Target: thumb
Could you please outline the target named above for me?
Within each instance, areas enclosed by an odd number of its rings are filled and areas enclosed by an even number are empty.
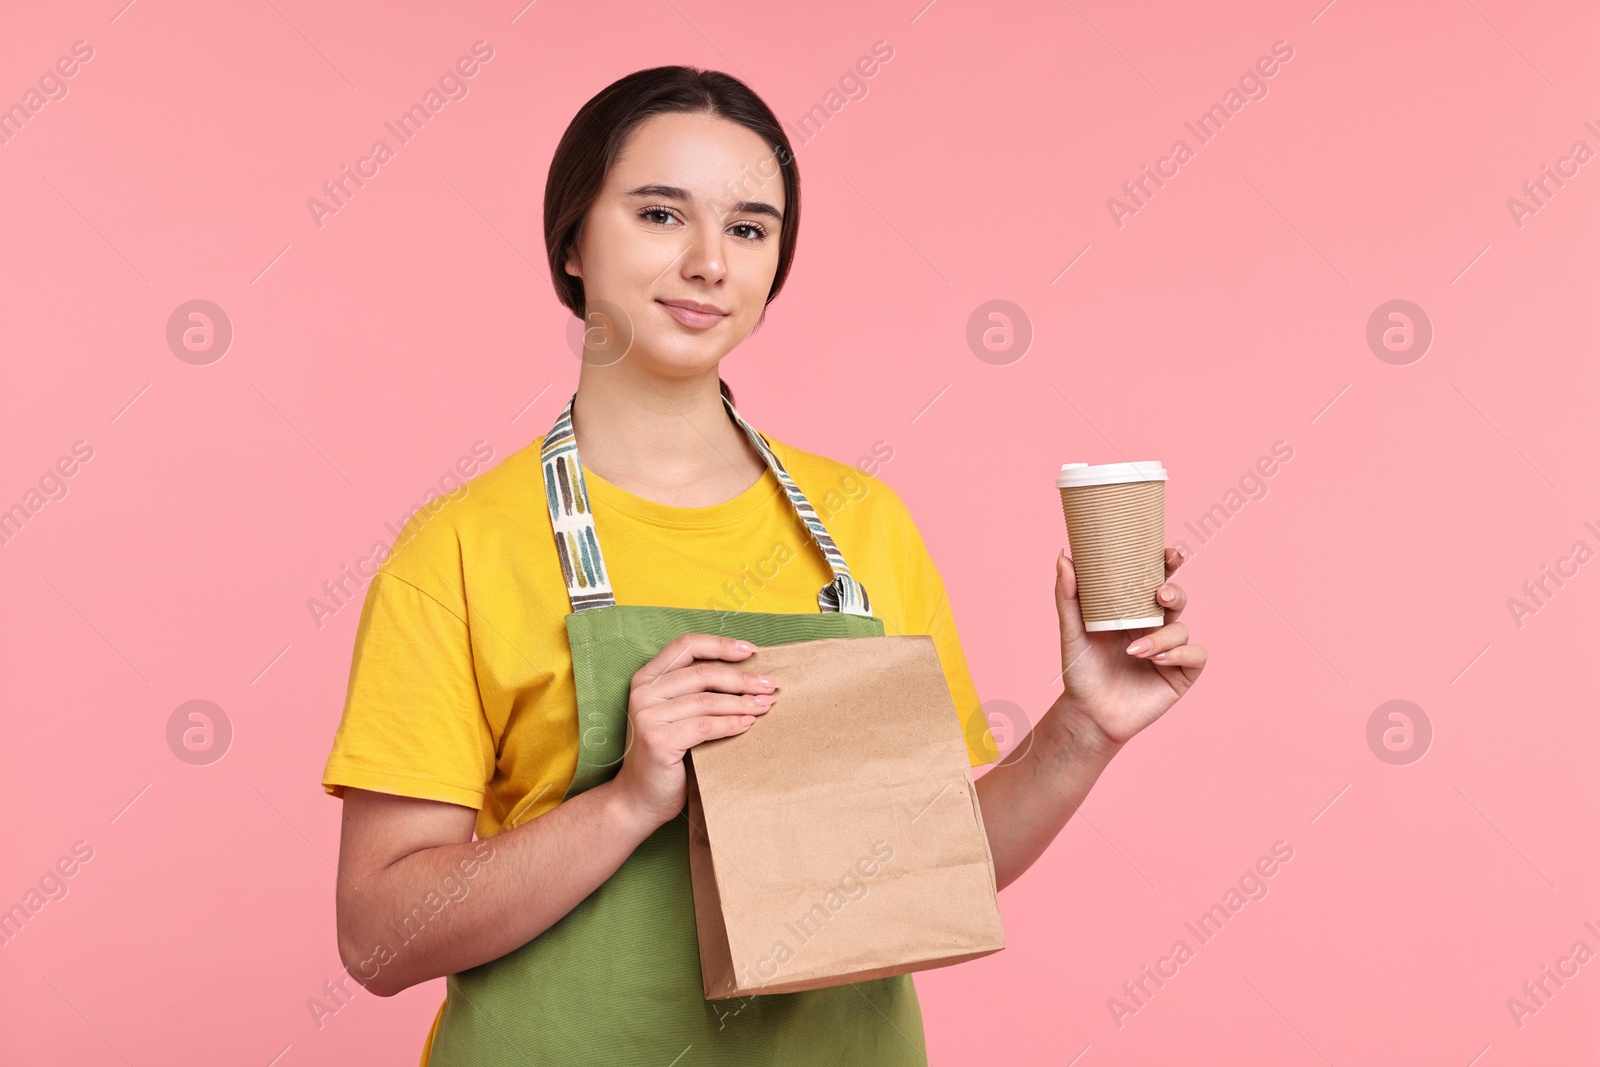
[[[1073,561],[1064,548],[1056,560],[1055,598],[1061,632],[1063,671],[1075,660],[1088,643],[1088,636],[1084,626],[1080,607],[1077,596],[1077,585]]]

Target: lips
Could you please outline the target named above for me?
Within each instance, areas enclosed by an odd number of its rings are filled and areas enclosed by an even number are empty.
[[[721,321],[727,314],[714,306],[693,301],[658,301],[666,311],[681,323],[692,328],[705,329]]]

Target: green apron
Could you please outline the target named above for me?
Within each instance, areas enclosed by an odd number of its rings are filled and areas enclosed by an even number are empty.
[[[536,1067],[811,1067],[895,1067],[927,1064],[920,1010],[910,974],[807,991],[710,1001],[704,998],[691,888],[687,811],[681,811],[642,842],[616,872],[563,918],[527,944],[487,963],[451,976],[427,1067],[489,1067],[500,1064]],[[570,400],[543,443],[542,460],[547,500],[573,612],[565,617],[577,693],[580,753],[566,800],[613,777],[623,762],[630,680],[669,640],[685,632],[712,633],[769,645],[836,637],[882,636],[885,628],[814,510],[770,447],[724,397],[727,410],[766,460],[835,576],[819,593],[817,614],[762,613],[616,604],[595,531],[572,428]]]

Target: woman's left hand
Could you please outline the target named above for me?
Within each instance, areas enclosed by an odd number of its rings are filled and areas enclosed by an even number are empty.
[[[1165,624],[1157,628],[1087,632],[1084,628],[1072,559],[1063,552],[1057,559],[1056,600],[1060,622],[1064,689],[1062,697],[1068,722],[1075,735],[1087,730],[1089,743],[1111,753],[1166,712],[1197,680],[1208,657],[1203,646],[1189,643],[1189,629],[1178,619],[1188,602],[1184,590],[1169,580],[1157,590],[1157,599],[1164,609]],[[1173,547],[1163,553],[1167,579],[1185,562],[1181,552]]]

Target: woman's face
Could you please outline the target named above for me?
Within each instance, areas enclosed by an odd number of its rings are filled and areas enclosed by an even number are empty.
[[[592,363],[605,364],[616,358],[594,343],[614,327],[632,340],[624,361],[633,368],[676,379],[706,372],[750,333],[759,319],[776,273],[782,217],[786,207],[782,177],[774,152],[757,133],[729,120],[700,114],[672,113],[648,118],[632,131],[588,215],[565,269],[583,281],[590,317],[586,322]]]

